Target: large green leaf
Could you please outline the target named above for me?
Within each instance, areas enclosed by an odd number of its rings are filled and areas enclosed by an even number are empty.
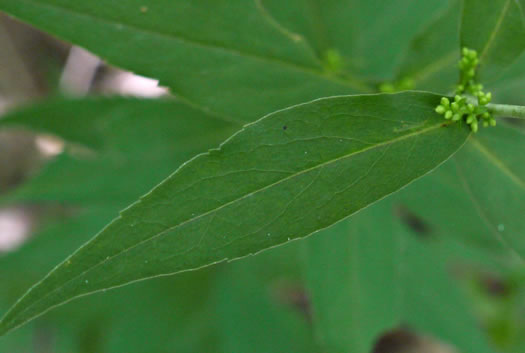
[[[463,144],[469,133],[466,127],[444,124],[442,118],[433,111],[440,97],[427,93],[408,92],[394,95],[346,96],[322,99],[274,113],[246,127],[223,144],[220,148],[199,156],[186,163],[169,178],[126,210],[91,241],[81,248],[26,294],[0,322],[0,333],[4,333],[53,307],[80,296],[150,277],[194,269],[220,261],[238,258],[312,233],[328,226],[395,191],[431,170],[444,161]]]
[[[324,352],[369,352],[375,340],[382,334],[395,328],[404,327],[426,335],[431,335],[456,346],[463,352],[491,352],[484,337],[469,309],[468,301],[464,298],[448,272],[452,259],[450,247],[431,238],[423,242],[407,232],[394,215],[395,211],[394,204],[390,198],[365,210],[349,220],[341,223],[308,240],[308,255],[306,274],[312,299],[314,328]]]
[[[520,55],[525,49],[525,17],[521,4],[515,0],[464,0],[461,30],[461,45],[478,51],[480,60],[479,74],[483,82],[491,80],[502,74]]]
[[[366,86],[348,77],[339,77],[327,72],[304,37],[286,30],[277,24],[258,1],[232,0],[210,0],[191,2],[184,0],[129,0],[110,3],[104,0],[93,0],[84,2],[65,0],[0,0],[0,9],[73,43],[89,49],[111,63],[147,76],[160,79],[162,84],[168,85],[177,96],[198,104],[202,107],[236,120],[251,121],[263,115],[284,107],[325,96],[353,93],[368,90]]]

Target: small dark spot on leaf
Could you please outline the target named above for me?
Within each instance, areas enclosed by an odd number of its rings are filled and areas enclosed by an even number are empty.
[[[448,127],[448,124],[446,123],[444,123],[440,126],[443,127]]]
[[[422,237],[428,237],[432,232],[431,226],[423,219],[419,216],[411,211],[403,205],[398,205],[395,209],[394,213],[401,221],[404,224],[408,227],[418,235]]]
[[[283,126],[283,130],[287,130],[287,126]]]

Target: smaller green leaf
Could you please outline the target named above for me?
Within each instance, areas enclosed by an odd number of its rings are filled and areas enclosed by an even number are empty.
[[[195,269],[221,261],[239,258],[321,230],[401,188],[435,168],[462,146],[470,132],[457,124],[448,127],[433,110],[441,98],[437,95],[419,92],[407,92],[394,95],[345,96],[322,99],[277,112],[247,126],[224,143],[220,148],[198,156],[183,165],[169,178],[126,210],[116,219],[27,293],[0,322],[0,335],[56,306],[77,297],[151,277]]]
[[[461,45],[478,51],[480,62],[479,74],[482,82],[486,82],[495,79],[516,60],[525,49],[525,17],[521,4],[515,0],[464,0],[461,30]]]

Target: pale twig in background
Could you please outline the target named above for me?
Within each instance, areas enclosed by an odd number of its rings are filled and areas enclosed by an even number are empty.
[[[70,52],[61,76],[59,85],[62,90],[68,93],[79,96],[88,94],[98,69],[101,64],[101,60],[97,57],[84,49],[79,47],[73,46],[70,50]]]

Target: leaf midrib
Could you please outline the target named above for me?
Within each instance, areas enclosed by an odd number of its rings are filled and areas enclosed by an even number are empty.
[[[240,201],[248,197],[280,184],[288,180],[319,168],[322,168],[336,162],[346,159],[373,149],[391,145],[409,138],[421,135],[443,127],[443,123],[439,123],[428,127],[424,129],[407,134],[396,138],[372,145],[351,153],[328,161],[295,173],[280,180],[228,202],[220,206],[189,219],[178,224],[170,227],[154,235],[120,251],[118,253],[106,258],[93,266],[74,277],[63,283],[58,287],[49,292],[36,301],[31,304],[21,311],[15,317],[21,315],[37,304],[65,286],[69,283],[83,276],[87,273],[115,258],[126,253],[131,250],[148,242],[156,239],[182,226],[218,211],[230,205]],[[182,168],[189,163],[209,154],[201,154],[183,165]],[[75,256],[74,255],[83,249],[82,246],[80,249],[63,262],[64,263]],[[108,227],[115,222],[123,218],[120,216],[111,223]],[[129,207],[134,207],[143,201],[139,201]],[[95,293],[102,289],[98,289],[87,293]],[[46,280],[51,273],[43,279],[40,283]],[[95,239],[105,231],[103,230]],[[171,272],[173,273],[182,272],[180,271]],[[9,311],[5,316],[6,318],[9,314]],[[206,263],[204,266],[210,265]],[[25,322],[31,318],[28,318]]]
[[[361,93],[370,92],[371,88],[364,83],[360,82],[353,78],[347,79],[341,76],[336,76],[328,74],[314,68],[278,58],[243,51],[215,43],[198,40],[169,33],[156,31],[153,29],[145,29],[129,23],[123,23],[110,19],[82,12],[66,7],[53,4],[43,3],[33,0],[17,0],[19,1],[33,4],[35,6],[54,9],[68,13],[74,16],[83,17],[93,20],[112,25],[116,25],[149,35],[168,38],[172,40],[181,42],[187,45],[191,45],[211,50],[222,51],[234,56],[242,57],[251,59],[266,63],[278,65],[286,68],[322,78],[322,79],[346,86],[356,90]]]

